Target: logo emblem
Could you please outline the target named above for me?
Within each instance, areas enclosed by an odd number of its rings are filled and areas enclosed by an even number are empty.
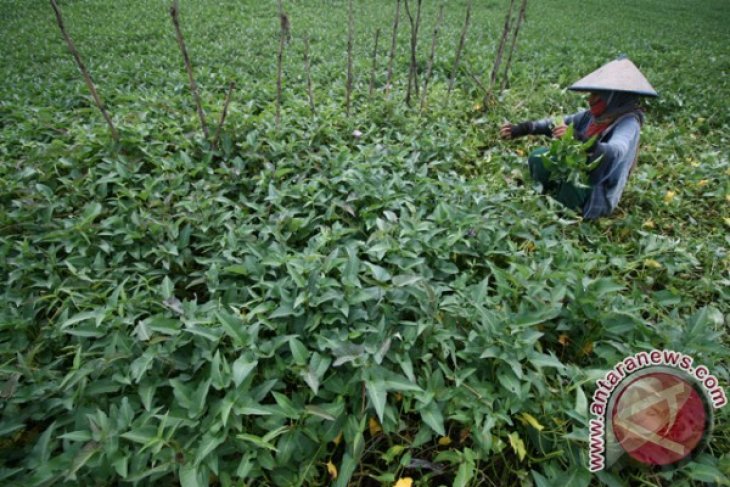
[[[702,441],[709,428],[710,413],[701,394],[694,385],[678,374],[663,372],[653,372],[637,378],[622,390],[614,403],[611,413],[611,420],[615,436],[621,446],[631,457],[645,464],[664,466],[682,461],[702,446]]]

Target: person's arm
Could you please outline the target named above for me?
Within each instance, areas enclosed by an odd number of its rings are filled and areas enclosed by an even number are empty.
[[[602,161],[599,167],[591,173],[590,181],[593,188],[591,195],[583,209],[584,219],[595,219],[612,213],[617,206],[624,190],[629,174],[638,150],[640,127],[640,123],[636,116],[629,115],[619,121],[612,131],[610,139],[606,142],[597,142],[592,149],[592,160],[602,156]]]
[[[528,121],[517,124],[506,123],[501,127],[500,134],[503,138],[516,138],[528,135],[540,135],[556,137],[560,137],[565,131],[564,126],[555,126],[554,122],[552,118],[545,118],[537,121]],[[586,112],[582,111],[564,117],[565,126],[576,123]]]
[[[550,136],[552,133],[553,121],[548,118],[536,121],[528,121],[517,124],[511,124],[511,132],[512,138],[515,138],[527,135],[543,135]]]

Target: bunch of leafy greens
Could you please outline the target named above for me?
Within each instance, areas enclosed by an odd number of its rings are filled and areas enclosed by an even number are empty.
[[[548,151],[540,156],[544,166],[549,171],[549,180],[557,183],[566,182],[582,188],[589,187],[589,174],[599,166],[602,161],[602,155],[591,160],[590,151],[597,139],[595,135],[584,142],[577,140],[574,136],[574,126],[570,123],[562,136],[553,140]]]

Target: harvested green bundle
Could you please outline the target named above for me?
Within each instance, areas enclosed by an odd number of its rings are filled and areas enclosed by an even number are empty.
[[[596,135],[584,142],[579,141],[574,138],[574,127],[570,124],[563,136],[553,141],[548,151],[540,155],[545,168],[549,173],[549,181],[559,184],[568,183],[580,188],[589,188],[589,174],[600,165],[601,157],[589,162],[589,150],[594,144],[596,140]]]

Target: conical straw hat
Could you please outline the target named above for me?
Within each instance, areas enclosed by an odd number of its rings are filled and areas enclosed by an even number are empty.
[[[608,63],[574,83],[568,89],[575,91],[615,91],[631,93],[646,96],[658,96],[658,94],[640,71],[628,58],[623,57]]]

